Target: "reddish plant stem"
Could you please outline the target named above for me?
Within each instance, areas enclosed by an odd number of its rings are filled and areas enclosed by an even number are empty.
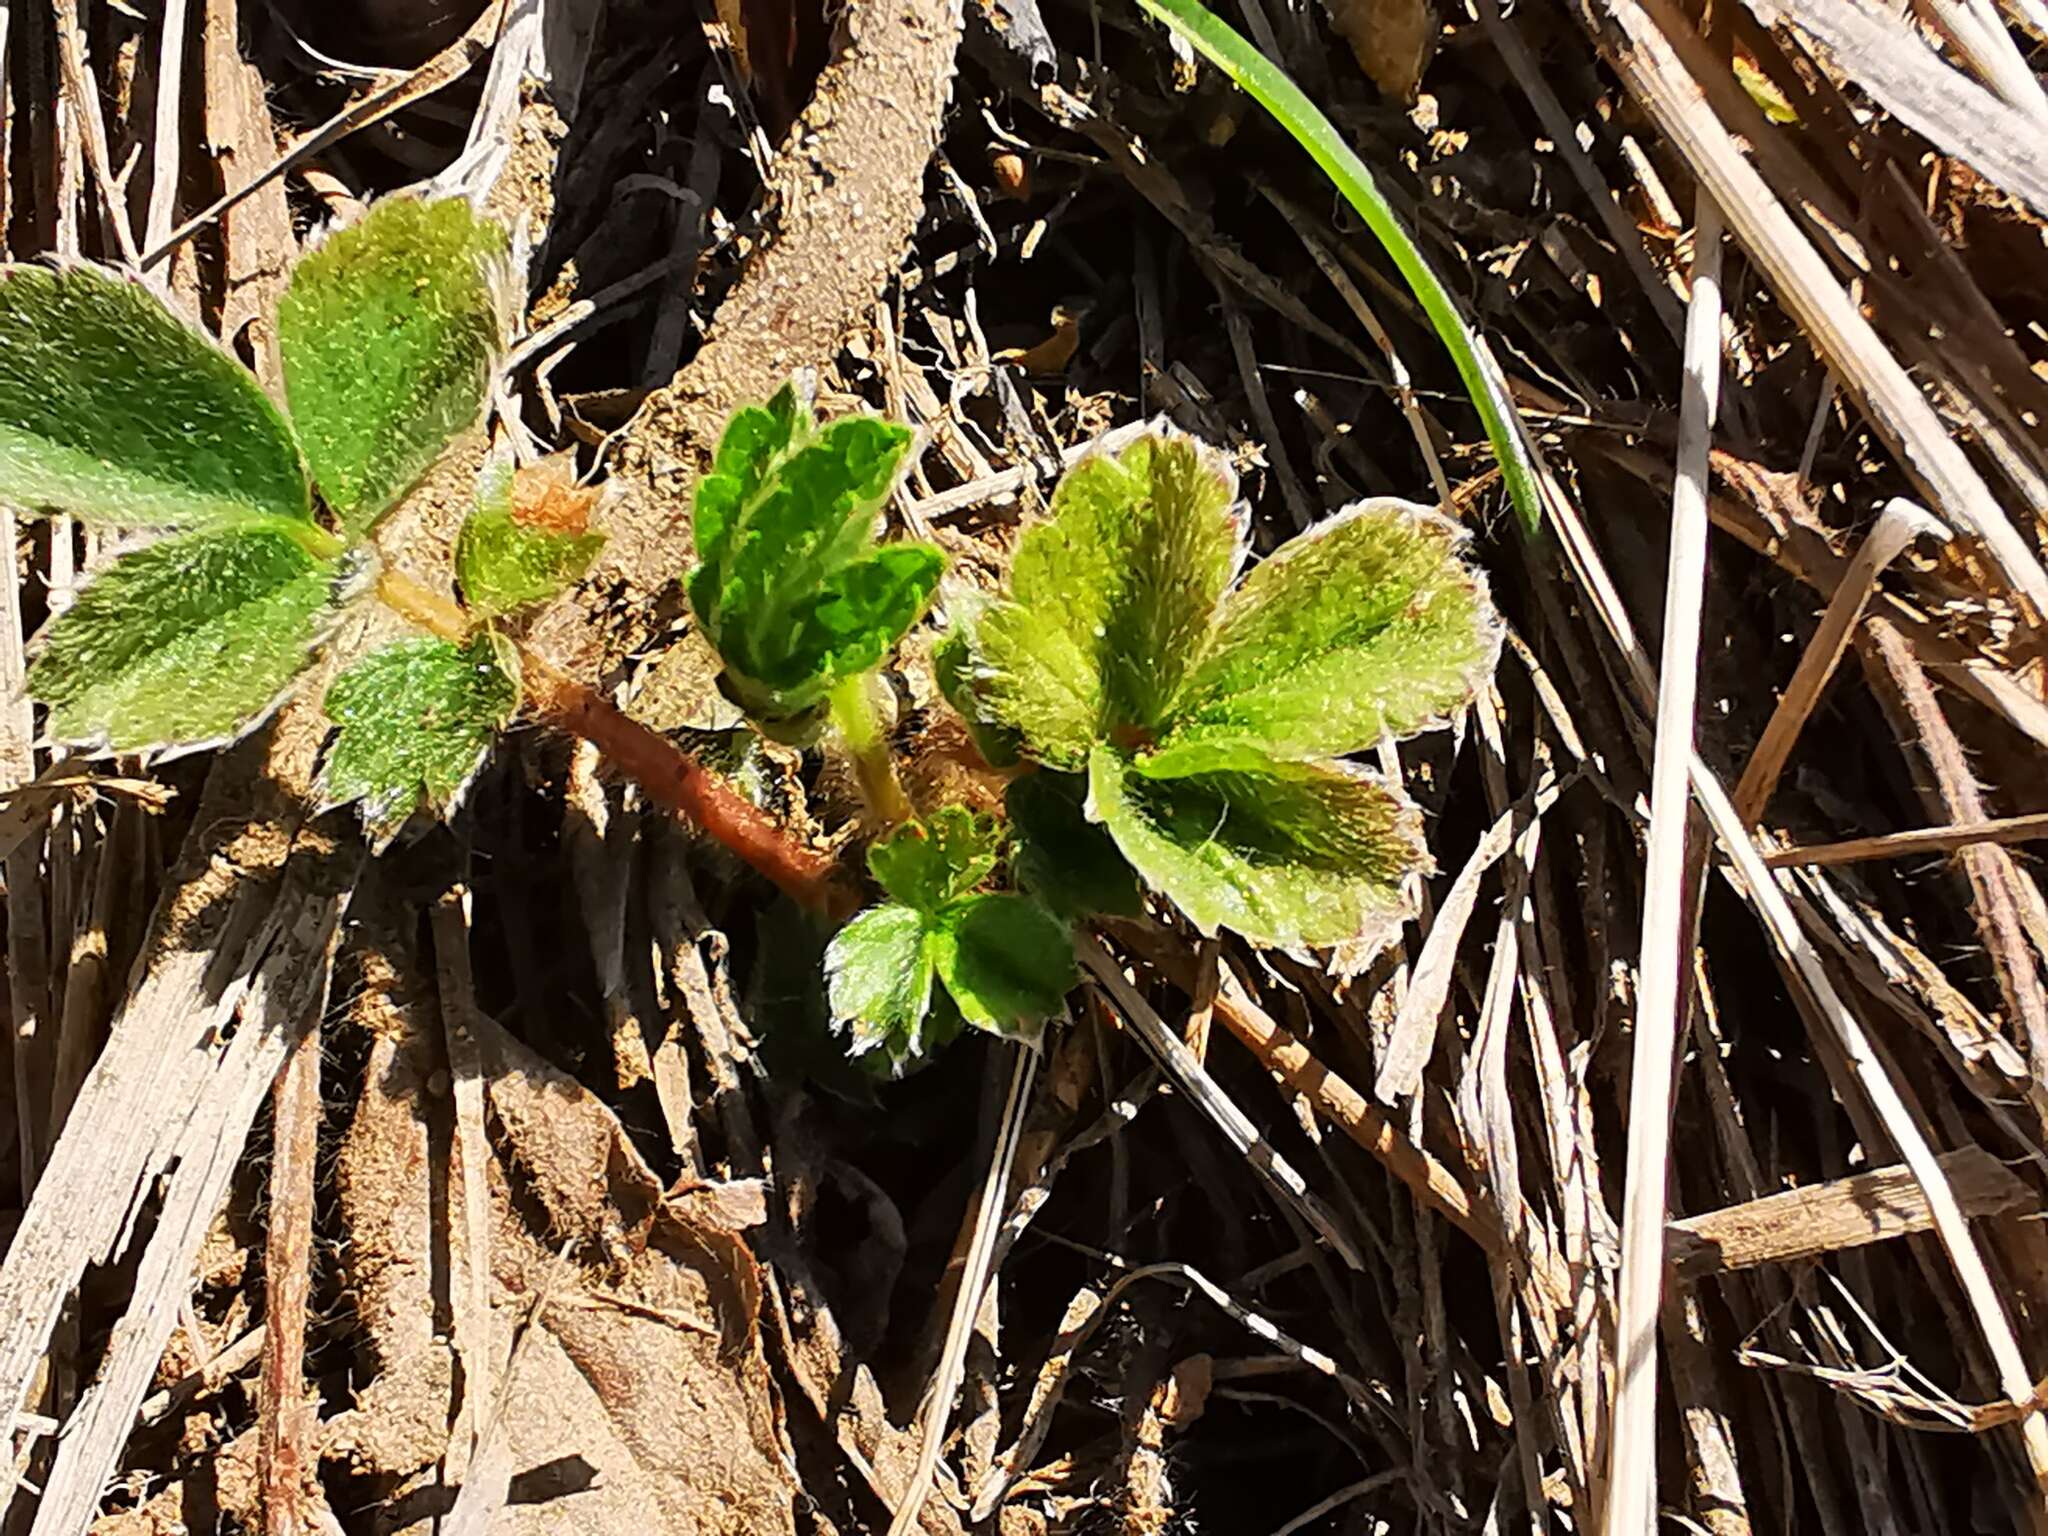
[[[525,706],[549,725],[588,741],[657,803],[694,824],[803,905],[832,917],[848,917],[859,905],[859,895],[841,879],[835,858],[802,845],[785,827],[740,794],[729,783],[659,733],[626,714],[597,691],[565,674],[525,645],[518,646]],[[466,644],[473,630],[468,614],[450,599],[387,567],[379,576],[378,597],[399,614],[451,643]]]

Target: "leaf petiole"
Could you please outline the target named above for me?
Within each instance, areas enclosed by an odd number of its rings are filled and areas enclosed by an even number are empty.
[[[880,684],[874,673],[859,673],[836,683],[828,697],[831,716],[851,757],[864,802],[881,829],[893,828],[911,819],[915,813],[901,784],[872,689]]]

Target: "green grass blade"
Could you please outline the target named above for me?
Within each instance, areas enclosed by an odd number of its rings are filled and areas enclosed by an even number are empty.
[[[1197,0],[1137,0],[1144,9],[1190,43],[1266,109],[1313,158],[1386,249],[1448,349],[1495,450],[1511,500],[1531,533],[1542,524],[1536,471],[1521,436],[1514,410],[1490,356],[1380,190],[1365,164],[1342,139],[1327,118],[1285,73]]]

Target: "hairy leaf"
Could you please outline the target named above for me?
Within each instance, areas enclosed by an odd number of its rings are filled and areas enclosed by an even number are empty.
[[[875,878],[896,901],[923,912],[934,912],[961,897],[983,882],[996,867],[1003,832],[992,817],[978,816],[964,806],[944,806],[924,822],[908,822],[873,842],[868,852],[868,865]]]
[[[605,542],[601,533],[536,525],[520,517],[513,496],[513,468],[508,461],[489,466],[480,484],[478,504],[466,518],[457,540],[456,567],[465,606],[478,615],[493,617],[553,598],[582,576]]]
[[[1064,997],[1078,980],[1071,941],[1065,924],[1031,899],[1016,894],[987,894],[967,897],[940,916],[931,932],[930,947],[937,973],[968,1023],[997,1034],[1035,1040],[1043,1023],[1060,1010]]]
[[[935,684],[948,703],[963,720],[976,749],[991,767],[1004,768],[1018,763],[1022,738],[1016,730],[999,722],[979,696],[973,678],[973,647],[970,637],[980,609],[985,606],[978,593],[964,592],[946,596],[950,624],[933,647],[931,660]]]
[[[26,510],[61,512],[106,525],[148,528],[216,526],[263,516],[308,519],[310,491],[296,441],[282,416],[246,369],[210,340],[173,315],[144,284],[93,267],[0,266],[0,497]]]
[[[1086,458],[1062,477],[1049,519],[1024,535],[1013,563],[1009,597],[979,617],[973,631],[977,691],[997,717],[1019,730],[1038,759],[1064,769],[1080,769],[1094,740],[1128,730],[1150,735],[1166,722],[1186,675],[1199,661],[1221,598],[1242,557],[1241,526],[1232,511],[1236,480],[1220,456],[1185,435],[1164,433],[1139,439],[1120,453]]]
[[[1021,776],[1010,783],[1005,796],[1016,848],[1013,867],[1017,883],[1061,916],[1074,921],[1097,914],[1133,917],[1142,913],[1142,895],[1133,869],[1103,828],[1089,821],[1083,812],[1087,781],[1081,776],[1042,771]]]
[[[518,709],[517,658],[505,643],[486,633],[462,647],[437,637],[411,637],[394,642],[356,662],[328,688],[325,711],[340,727],[324,769],[323,786],[327,799],[336,805],[360,801],[364,823],[380,834],[396,831],[421,802],[440,814],[457,804],[495,737]]]
[[[915,1056],[922,1048],[922,1029],[930,1006],[934,964],[927,943],[927,917],[904,905],[886,904],[862,912],[835,935],[825,954],[828,994],[834,1022],[846,1028],[855,1055],[884,1047],[895,1058]]]
[[[211,744],[233,738],[267,717],[311,658],[330,622],[344,568],[327,535],[303,521],[274,519],[171,536],[126,555],[94,577],[46,631],[27,681],[31,694],[50,707],[47,733],[54,741],[120,751]]]
[[[1100,746],[1091,760],[1089,814],[1103,823],[1142,878],[1173,900],[1205,934],[1226,926],[1260,943],[1281,947],[1340,945],[1391,932],[1404,915],[1400,884],[1407,873],[1427,866],[1417,813],[1404,797],[1350,764],[1283,762],[1243,749],[1219,765],[1182,776],[1148,777],[1144,763],[1110,746]]]
[[[728,424],[711,473],[699,480],[692,514],[700,562],[685,584],[692,611],[727,669],[721,687],[766,727],[808,720],[836,683],[877,666],[928,606],[944,564],[937,549],[907,542],[874,548],[881,507],[902,466],[911,439],[908,430],[875,417],[849,416],[818,429],[797,391],[787,387],[768,406],[743,410]]]
[[[1363,502],[1292,541],[1252,571],[1225,602],[1220,629],[1177,705],[1161,756],[1185,744],[1246,743],[1282,759],[1334,757],[1367,749],[1385,733],[1404,734],[1466,701],[1498,648],[1498,627],[1481,578],[1458,558],[1461,531],[1430,510],[1397,500]]]
[[[501,335],[494,285],[504,236],[460,199],[422,200],[397,196],[378,203],[361,222],[337,231],[297,264],[279,308],[278,327],[288,403],[320,493],[346,530],[358,534],[373,526],[439,458],[452,438],[478,420]]]

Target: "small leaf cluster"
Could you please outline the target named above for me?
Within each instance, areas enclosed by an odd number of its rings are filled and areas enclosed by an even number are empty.
[[[741,408],[725,427],[711,467],[693,491],[693,530],[697,561],[685,586],[694,618],[723,661],[721,688],[765,730],[787,740],[806,740],[818,733],[829,697],[838,686],[875,670],[927,609],[944,566],[938,549],[905,540],[877,546],[881,510],[902,469],[911,439],[908,429],[875,416],[849,415],[820,426],[806,392],[793,380],[765,406]]]
[[[867,862],[872,875],[890,899],[861,913],[836,934],[825,956],[833,1021],[846,1029],[855,1055],[878,1050],[896,1071],[952,1040],[964,1023],[1001,1035],[1034,1040],[1043,1021],[1055,1013],[1077,978],[1066,925],[1028,895],[984,889],[997,868],[1005,835],[1001,823],[960,806],[943,806],[926,820],[906,822],[871,844]]]
[[[21,508],[159,536],[124,552],[86,584],[42,636],[27,680],[55,742],[100,751],[153,751],[230,741],[263,721],[292,690],[348,607],[376,584],[372,532],[481,413],[501,342],[502,233],[460,201],[398,197],[330,235],[294,267],[276,315],[284,409],[234,357],[176,315],[145,282],[89,265],[0,267],[0,497]],[[451,807],[520,700],[516,653],[491,624],[560,590],[587,566],[599,540],[560,508],[581,509],[573,495],[541,499],[550,516],[524,515],[509,464],[488,473],[457,553],[473,631],[407,639],[361,660],[333,684],[326,704],[339,729],[324,772],[324,791],[333,802],[360,801],[372,827],[391,830],[421,803]]]

